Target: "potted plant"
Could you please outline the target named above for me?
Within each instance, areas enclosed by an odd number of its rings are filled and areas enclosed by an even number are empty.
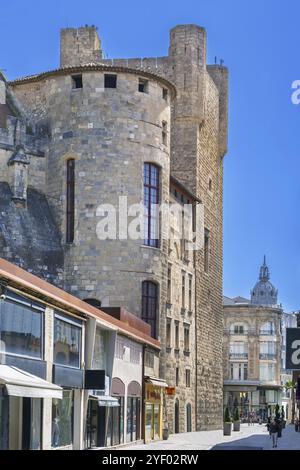
[[[229,436],[231,435],[232,423],[228,407],[228,405],[225,410],[224,417],[223,434],[225,436]]]
[[[240,418],[238,410],[238,408],[235,408],[234,412],[233,423],[233,431],[239,432],[240,430]]]
[[[168,440],[169,436],[169,431],[168,422],[166,421],[164,422],[163,431],[163,440]]]

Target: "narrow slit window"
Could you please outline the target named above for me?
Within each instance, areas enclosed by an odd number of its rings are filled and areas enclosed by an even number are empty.
[[[189,276],[189,310],[191,313],[192,309],[192,278],[193,277]]]
[[[204,240],[204,272],[207,273],[209,272],[209,258],[210,240],[210,235],[209,230],[205,229]]]
[[[167,302],[170,303],[171,303],[171,279],[172,269],[170,264],[168,264],[167,281]]]
[[[117,75],[113,74],[105,74],[104,77],[104,87],[107,88],[117,88]]]
[[[185,274],[186,273],[182,272],[182,309],[185,309]]]
[[[76,75],[72,76],[72,88],[75,89],[79,89],[83,88],[83,86],[82,75]]]
[[[170,349],[171,347],[171,320],[169,319],[167,319],[166,328],[166,347]]]
[[[165,145],[167,145],[167,123],[168,122],[164,121],[162,123],[162,143]]]
[[[70,158],[67,162],[67,192],[66,196],[67,201],[66,214],[66,242],[71,244],[74,240],[74,224],[75,202],[75,160]]]
[[[177,321],[175,324],[175,349],[179,350],[179,324]]]
[[[191,384],[191,374],[190,369],[186,369],[186,387],[189,388],[190,388]]]
[[[162,90],[162,95],[163,99],[167,101],[168,97],[168,89],[164,88]]]

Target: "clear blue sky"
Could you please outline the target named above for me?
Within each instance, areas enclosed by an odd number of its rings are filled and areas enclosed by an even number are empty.
[[[0,22],[0,69],[4,69],[8,79],[56,68],[59,62],[59,28],[85,25],[98,25],[105,52],[111,57],[165,56],[168,47],[169,29],[177,24],[194,23],[206,27],[208,36],[208,62],[213,64],[215,55],[223,59],[230,70],[230,108],[229,151],[225,159],[224,176],[224,293],[230,296],[240,295],[247,296],[257,277],[264,252],[271,268],[271,279],[279,290],[279,299],[288,310],[300,309],[300,252],[299,248],[300,146],[300,107],[291,104],[291,83],[300,77],[300,27],[300,0],[163,0],[138,1],[134,0],[65,0],[46,2],[38,0],[2,0]]]

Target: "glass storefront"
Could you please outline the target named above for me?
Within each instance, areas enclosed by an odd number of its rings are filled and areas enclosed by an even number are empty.
[[[73,439],[74,399],[74,392],[71,390],[63,390],[63,400],[53,399],[52,404],[52,447],[59,447],[71,445],[73,444]]]
[[[30,414],[30,425],[29,423],[30,431],[30,449],[35,450],[41,450],[41,439],[42,407],[42,399],[33,399],[27,398],[30,402],[31,413]],[[24,401],[26,399],[23,399],[23,403]],[[24,402],[23,405],[24,407]]]
[[[56,315],[55,314],[54,325],[54,363],[60,365],[79,368],[80,366],[81,333],[82,327],[80,321],[76,322],[72,319],[66,318]]]
[[[163,388],[158,386],[154,386],[151,384],[146,383],[145,411],[145,438],[146,442],[153,440],[158,440],[162,438],[162,410]]]
[[[25,298],[9,293],[4,301],[2,299],[0,314],[1,349],[7,354],[29,357],[40,359],[42,358],[42,340],[43,318],[42,312],[45,310],[37,304],[32,303]]]
[[[134,397],[127,397],[127,433],[126,442],[131,442],[140,439],[140,398]]]
[[[145,435],[146,441],[149,441],[153,439],[152,435],[153,427],[152,420],[153,422],[153,405],[151,404],[146,404],[145,411]]]
[[[9,398],[6,396],[2,396],[2,391],[0,388],[0,450],[7,450],[8,448],[8,415],[9,417],[8,408],[8,404]]]
[[[106,445],[107,447],[116,445],[120,444],[124,442],[124,397],[118,397],[119,406],[113,407],[107,407],[106,410],[108,423],[107,428],[107,432]]]
[[[251,413],[257,423],[258,421],[267,422],[268,417],[274,415],[276,403],[281,401],[280,396],[277,390],[268,390],[262,389],[257,391],[247,392],[231,391],[225,392],[224,401],[224,412],[227,405],[231,414],[233,417],[234,410],[237,408],[242,422],[248,422],[249,416]]]

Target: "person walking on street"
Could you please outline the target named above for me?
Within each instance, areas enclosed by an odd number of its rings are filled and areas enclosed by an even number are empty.
[[[273,444],[273,448],[277,448],[278,442],[278,438],[279,424],[273,419],[270,426],[270,430],[272,437]]]
[[[271,435],[271,428],[270,430],[271,423],[271,419],[272,418],[268,417],[267,424],[266,423],[267,430],[269,434],[270,440],[272,436]]]

